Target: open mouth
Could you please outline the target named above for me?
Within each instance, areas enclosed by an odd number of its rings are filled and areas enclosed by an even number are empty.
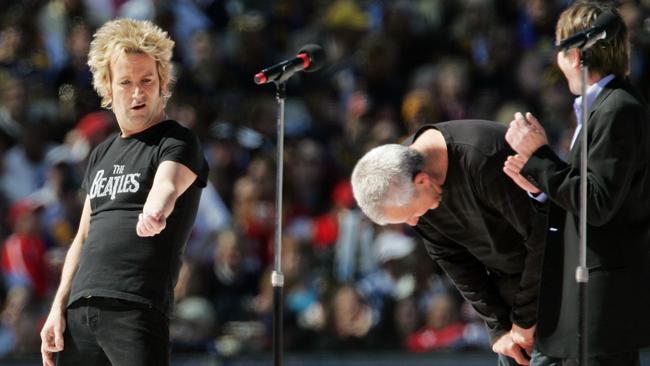
[[[132,110],[139,110],[143,109],[146,105],[147,104],[142,104],[138,105],[131,107]]]

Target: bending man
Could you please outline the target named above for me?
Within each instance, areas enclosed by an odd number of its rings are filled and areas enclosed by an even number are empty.
[[[506,128],[495,122],[472,120],[441,122],[423,127],[403,145],[391,144],[380,146],[370,151],[356,163],[352,176],[354,196],[364,213],[379,225],[405,223],[411,225],[424,240],[428,253],[444,270],[463,296],[470,302],[486,323],[494,351],[499,353],[499,365],[529,364],[526,354],[531,352],[536,321],[537,293],[543,241],[543,216],[537,212],[525,192],[521,191],[501,170],[504,161],[512,152],[504,140]]]

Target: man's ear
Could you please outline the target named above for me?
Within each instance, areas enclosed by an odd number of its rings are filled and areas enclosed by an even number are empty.
[[[166,91],[168,86],[168,82],[164,82],[164,84],[161,79],[160,86],[159,94],[161,97],[163,96],[165,91]]]
[[[579,69],[581,66],[581,60],[580,53],[577,48],[574,48],[564,52],[568,52],[570,54],[568,55],[570,58],[572,67]]]
[[[110,109],[112,109],[113,100],[112,93],[112,85],[109,85],[107,92],[106,90],[106,95],[104,98],[108,100],[107,108]]]
[[[113,98],[112,87],[113,87],[112,82],[113,77],[112,74],[113,73],[111,67],[112,60],[111,60],[108,67],[107,83],[108,87],[107,89],[106,96],[110,101],[109,105],[112,105]]]
[[[413,181],[416,186],[421,185],[427,185],[429,182],[430,177],[429,176],[427,173],[421,171],[417,173],[416,173],[413,179]]]

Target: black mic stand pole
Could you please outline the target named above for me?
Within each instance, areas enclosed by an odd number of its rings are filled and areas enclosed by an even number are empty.
[[[588,154],[588,128],[587,85],[589,76],[588,69],[588,63],[586,49],[586,47],[579,48],[581,63],[582,88],[581,86],[582,104],[582,128],[580,168],[580,196],[579,237],[578,264],[575,274],[578,287],[578,309],[579,313],[578,322],[578,354],[580,366],[587,366],[587,326],[587,308],[588,300],[587,287],[589,278],[589,274],[586,263],[587,233],[587,176]]]
[[[282,291],[284,284],[284,279],[281,266],[282,234],[283,174],[285,100],[286,96],[286,81],[294,74],[301,69],[291,62],[284,62],[280,73],[267,76],[264,70],[254,77],[254,81],[259,84],[268,82],[267,77],[276,85],[276,98],[279,107],[277,117],[276,176],[275,219],[274,258],[274,269],[271,276],[271,282],[273,289],[273,350],[274,366],[281,366],[282,360],[283,314],[283,302]],[[315,71],[322,66],[325,56],[321,47],[317,45],[306,45],[299,53],[299,58],[303,59],[305,71]]]
[[[277,126],[276,167],[276,186],[275,209],[275,228],[274,251],[274,269],[271,276],[271,283],[273,287],[273,352],[274,366],[281,366],[282,362],[283,312],[283,302],[282,291],[284,283],[284,277],[282,273],[281,264],[282,236],[282,214],[283,192],[283,167],[284,133],[284,123],[286,88],[286,80],[290,75],[285,74],[287,78],[281,77],[274,81],[276,88],[276,99],[278,103]]]

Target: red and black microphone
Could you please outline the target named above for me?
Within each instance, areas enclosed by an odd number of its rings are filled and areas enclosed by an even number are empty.
[[[299,71],[313,72],[319,69],[323,66],[325,59],[325,52],[321,46],[314,44],[308,44],[301,48],[298,52],[297,56],[292,59],[283,61],[277,64],[262,70],[253,77],[256,84],[265,84],[271,82],[281,83],[287,80],[294,74]]]

